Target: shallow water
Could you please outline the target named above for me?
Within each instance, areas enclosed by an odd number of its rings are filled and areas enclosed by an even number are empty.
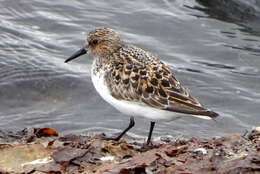
[[[55,1],[25,0],[1,0],[0,5],[0,123],[1,129],[17,130],[26,127],[53,127],[63,134],[72,133],[80,133],[89,134],[101,132],[115,133],[127,126],[129,118],[120,113],[102,100],[95,91],[90,80],[90,70],[91,60],[86,56],[67,65],[63,61],[82,45],[87,32],[98,26],[108,26],[118,30],[125,41],[136,45],[157,55],[164,61],[171,65],[177,77],[203,104],[217,112],[221,115],[216,122],[188,117],[171,122],[157,124],[154,131],[154,135],[177,134],[182,134],[189,137],[219,136],[231,132],[241,133],[260,123],[259,115],[260,97],[260,41],[260,3],[256,0],[249,0],[245,2],[241,0],[233,0],[226,4],[220,0],[216,0],[213,5],[204,0],[190,1],[177,0],[151,1],[104,1],[85,0],[70,1],[60,0]],[[131,130],[132,135],[144,137],[148,134],[149,121],[143,118],[136,118],[136,127]]]

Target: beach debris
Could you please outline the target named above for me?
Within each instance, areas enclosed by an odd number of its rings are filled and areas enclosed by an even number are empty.
[[[110,140],[105,140],[103,134],[92,136],[70,135],[59,137],[55,130],[48,128],[31,128],[16,132],[8,132],[0,131],[0,173],[23,173],[38,174],[47,173],[68,174],[73,173],[77,174],[82,173],[109,174],[169,174],[173,173],[180,174],[196,174],[194,173],[207,174],[250,173],[255,174],[260,172],[260,144],[259,127],[255,127],[245,137],[237,134],[231,134],[220,138],[202,139],[193,138],[189,139],[176,139],[175,141],[155,143],[149,147],[144,148],[141,141],[130,137],[125,141],[124,139],[118,142]]]

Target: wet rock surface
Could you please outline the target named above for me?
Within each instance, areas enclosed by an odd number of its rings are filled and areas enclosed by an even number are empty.
[[[165,143],[154,142],[153,146],[145,147],[135,139],[129,137],[119,142],[104,140],[104,135],[88,136],[67,135],[60,138],[55,130],[48,128],[41,129],[37,128],[28,129],[18,132],[10,132],[0,131],[0,173],[21,173],[40,174],[44,173],[55,174],[71,173],[122,174],[166,174],[170,173],[183,174],[213,174],[260,173],[260,132],[259,127],[254,127],[251,132],[243,136],[235,134],[231,134],[221,138],[203,139],[192,138],[188,140],[180,139],[173,142]]]

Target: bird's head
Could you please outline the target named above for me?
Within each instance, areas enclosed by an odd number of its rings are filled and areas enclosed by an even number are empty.
[[[70,57],[65,61],[66,63],[80,56],[89,52],[95,56],[100,57],[106,57],[110,55],[117,50],[122,47],[122,43],[119,36],[113,29],[105,27],[99,27],[90,32],[89,33],[87,37],[86,41],[83,47],[84,48],[82,48],[76,52]]]

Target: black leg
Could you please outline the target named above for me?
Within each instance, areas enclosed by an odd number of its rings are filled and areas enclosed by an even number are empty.
[[[155,122],[151,122],[150,125],[150,129],[147,141],[147,145],[149,145],[151,140],[152,134],[155,124]]]
[[[133,127],[134,127],[135,123],[133,115],[132,117],[131,115],[130,120],[128,127],[117,137],[113,139],[116,141],[119,141],[123,135]]]

